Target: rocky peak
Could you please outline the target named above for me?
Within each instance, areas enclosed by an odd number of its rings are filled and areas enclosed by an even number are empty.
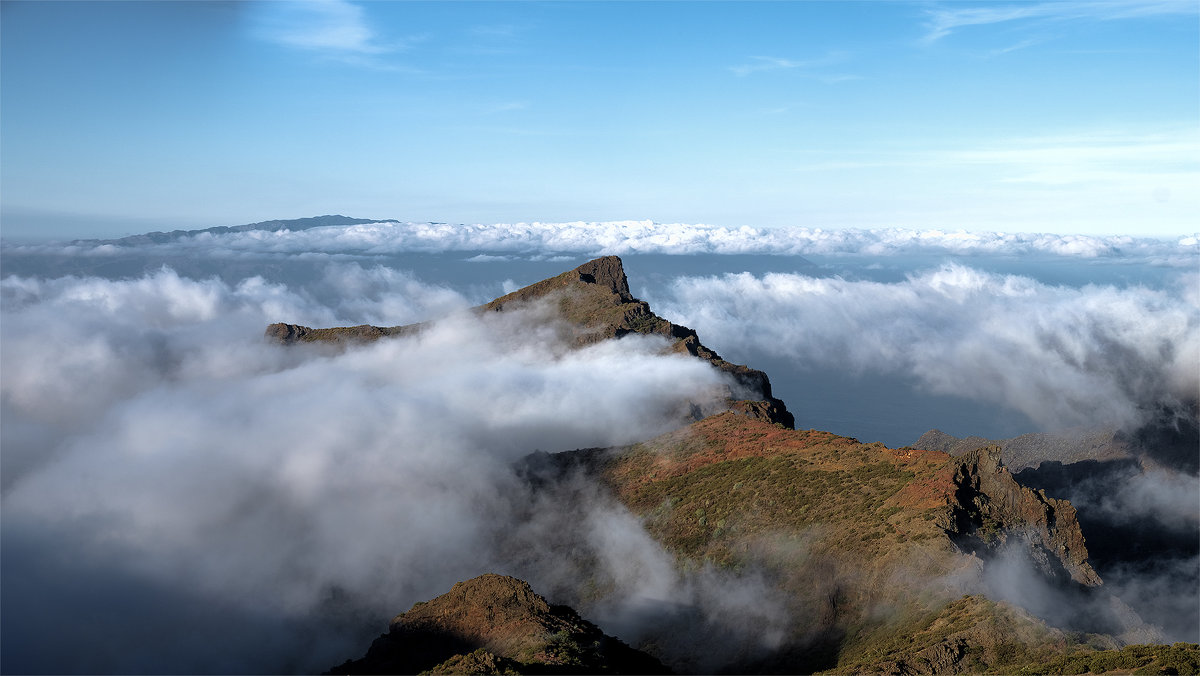
[[[576,268],[580,281],[594,284],[608,289],[619,296],[623,302],[630,302],[635,300],[630,292],[627,279],[621,259],[616,256],[605,256],[588,262]]]
[[[949,508],[942,524],[947,533],[961,550],[979,553],[995,550],[1013,537],[1025,537],[1035,561],[1051,578],[1067,578],[1085,586],[1098,586],[1103,583],[1088,561],[1088,553],[1075,509],[1068,501],[1048,498],[1043,492],[1019,485],[1001,461],[1001,447],[992,445],[976,449],[954,459],[943,471],[948,476],[951,489],[946,496]]]
[[[455,584],[450,591],[427,602],[420,602],[391,621],[389,632],[373,642],[363,659],[350,660],[335,668],[332,673],[362,674],[371,673],[416,673],[428,670],[439,673],[668,673],[663,664],[603,632],[568,607],[551,604],[522,580],[503,575],[487,574]]]

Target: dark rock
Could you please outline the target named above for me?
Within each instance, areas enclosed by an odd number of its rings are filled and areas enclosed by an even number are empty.
[[[1085,586],[1099,586],[1103,582],[1088,562],[1088,552],[1075,509],[1069,502],[1047,497],[1044,493],[1020,485],[1002,464],[1000,447],[989,446],[966,453],[948,466],[954,491],[943,525],[947,533],[961,550],[980,553],[996,549],[1014,535],[1027,538],[1034,560],[1042,564],[1043,571],[1053,579],[1063,577]]]
[[[605,256],[588,262],[578,267],[576,271],[579,275],[580,281],[595,284],[608,289],[619,296],[625,302],[631,302],[636,299],[631,295],[621,259],[616,256]]]

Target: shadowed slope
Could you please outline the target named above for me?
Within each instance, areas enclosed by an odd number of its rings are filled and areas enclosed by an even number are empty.
[[[607,635],[566,606],[551,605],[522,580],[495,574],[486,574],[457,584],[447,593],[417,605],[392,620],[389,632],[375,641],[362,659],[350,660],[335,668],[331,673],[361,674],[430,672],[435,673],[644,674],[670,673],[659,661]]]

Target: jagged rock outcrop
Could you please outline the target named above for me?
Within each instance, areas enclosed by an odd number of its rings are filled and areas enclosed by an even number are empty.
[[[659,661],[610,636],[566,606],[550,604],[521,579],[495,574],[487,574],[456,584],[450,591],[427,602],[421,602],[392,620],[388,633],[375,640],[363,658],[346,662],[330,671],[337,674],[488,673],[662,674],[670,672]]]
[[[522,288],[474,309],[478,313],[501,312],[537,301],[553,304],[559,316],[571,330],[570,338],[578,347],[635,333],[662,336],[671,341],[671,350],[704,360],[733,379],[735,386],[728,394],[733,409],[745,415],[792,428],[795,420],[782,401],[773,397],[769,378],[761,371],[725,361],[719,354],[703,345],[693,329],[672,323],[656,315],[647,303],[632,297],[621,259],[616,256],[605,256],[585,263],[575,269]],[[385,327],[366,325],[317,329],[293,324],[277,323],[267,327],[266,338],[283,343],[310,342],[346,342],[369,341],[389,336],[409,335],[421,331],[426,324]]]
[[[1025,537],[1036,564],[1053,578],[1065,576],[1082,585],[1097,586],[1103,583],[1088,561],[1088,553],[1074,507],[1068,501],[1049,498],[1043,492],[1020,486],[1002,463],[1000,446],[987,446],[958,457],[941,472],[949,478],[946,498],[948,509],[938,522],[957,545],[966,551],[979,552],[996,549],[1014,537]]]

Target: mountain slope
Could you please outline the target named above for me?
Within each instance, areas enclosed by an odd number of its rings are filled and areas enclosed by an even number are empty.
[[[415,673],[508,673],[647,674],[670,673],[659,661],[609,636],[566,606],[551,605],[522,580],[495,574],[486,574],[455,585],[450,591],[427,602],[421,602],[392,620],[389,631],[374,642],[363,658],[346,662],[333,669],[332,673],[358,674]]]
[[[824,527],[828,533],[817,538],[840,552],[877,559],[907,549],[912,543],[936,539],[943,548],[983,555],[1002,546],[1017,533],[1039,552],[1048,572],[1061,570],[1074,582],[1093,587],[1102,583],[1087,561],[1087,551],[1073,508],[1066,501],[1050,499],[1015,482],[991,446],[955,459],[941,452],[888,448],[822,432],[783,430],[744,417],[721,414],[616,453],[603,463],[602,477],[624,503],[647,518],[647,527],[673,550],[691,558],[706,558],[722,563],[737,560],[739,543],[746,535]]]
[[[600,482],[641,520],[648,533],[674,555],[680,570],[758,571],[785,603],[790,618],[786,636],[771,654],[726,663],[720,670],[742,673],[785,673],[887,671],[889,660],[912,674],[945,661],[936,671],[997,669],[1063,654],[1068,634],[1012,606],[979,597],[953,605],[965,591],[978,593],[991,563],[1019,552],[1032,574],[1063,594],[1109,598],[1088,561],[1088,551],[1071,505],[1018,485],[1000,461],[994,446],[957,458],[935,451],[889,448],[814,430],[788,430],[726,412],[633,446],[531,456],[525,471],[544,483],[575,478],[581,472]],[[1089,638],[1094,647],[1117,647],[1120,640],[1099,635]],[[1096,632],[1100,626],[1083,620],[1070,628]],[[669,644],[669,636],[649,635],[649,645]],[[1141,622],[1134,618],[1116,631],[1140,630]],[[683,666],[660,654],[675,669]]]

